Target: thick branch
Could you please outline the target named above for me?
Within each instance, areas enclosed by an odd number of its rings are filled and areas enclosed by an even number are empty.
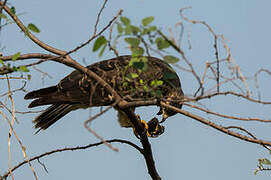
[[[73,59],[69,57],[67,57],[68,54],[74,52],[90,42],[103,32],[112,24],[113,20],[117,18],[120,14],[121,10],[116,17],[114,17],[112,21],[110,21],[108,25],[97,34],[98,35],[91,38],[86,42],[80,46],[71,51],[67,53],[65,51],[61,51],[46,45],[29,32],[28,32],[23,24],[18,18],[15,14],[13,14],[7,6],[3,6],[2,2],[0,2],[0,4],[9,15],[13,18],[17,25],[21,28],[24,33],[30,33],[29,36],[30,39],[45,49],[56,54],[66,57],[65,60],[63,57],[53,58],[55,57],[49,58],[49,60],[53,60],[74,68],[80,71],[97,80],[101,85],[105,86],[107,91],[113,95],[116,101],[122,103],[124,102],[119,99],[121,99],[117,92],[107,83],[100,77],[96,74],[78,63]],[[37,55],[38,54],[34,55],[37,56]]]
[[[86,74],[90,77],[94,78],[99,83],[103,86],[104,86],[107,91],[113,95],[114,100],[120,103],[125,103],[125,102],[113,88],[99,76],[95,73],[87,68],[78,63],[72,59],[55,59],[54,61],[61,63],[78,70]]]
[[[18,18],[15,14],[13,14],[7,6],[3,6],[3,2],[0,2],[0,4],[4,9],[13,19],[16,23],[21,29],[24,33],[29,33],[29,38],[34,42],[43,48],[47,50],[56,54],[61,55],[61,57],[55,58],[50,58],[47,60],[52,60],[66,65],[70,67],[72,67],[80,71],[97,80],[101,85],[105,87],[108,92],[112,94],[116,101],[120,103],[125,103],[121,99],[117,92],[107,83],[100,77],[96,74],[78,63],[75,60],[68,56],[71,53],[76,51],[92,41],[94,39],[106,30],[121,13],[123,11],[121,11],[109,22],[107,26],[101,30],[101,31],[84,43],[76,48],[68,52],[62,51],[63,50],[58,50],[54,48],[49,46],[42,42],[28,31],[23,24]],[[66,58],[64,60],[63,56],[64,57]]]
[[[147,137],[145,128],[142,125],[137,119],[137,118],[134,113],[130,108],[126,108],[128,109],[121,109],[125,112],[135,128],[136,131],[140,137],[141,143],[143,147],[142,153],[145,159],[147,165],[148,171],[153,180],[161,180],[161,178],[158,173],[156,169],[154,160],[153,158],[151,146],[148,140],[148,137]]]
[[[23,54],[19,56],[16,60],[20,60],[33,59],[49,59],[58,58],[58,56],[55,56],[50,54],[34,53],[31,53],[27,54]],[[12,61],[12,56],[1,56],[0,60],[1,59],[3,61]]]

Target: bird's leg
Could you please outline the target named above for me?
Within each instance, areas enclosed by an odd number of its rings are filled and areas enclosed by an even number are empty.
[[[137,120],[140,121],[141,124],[143,124],[145,130],[144,134],[146,132],[148,137],[150,137],[150,134],[148,132],[148,126],[147,122],[141,119],[139,115],[140,114],[135,115],[137,116]],[[134,127],[133,126],[133,131],[135,135],[139,140],[140,138]]]
[[[156,118],[151,119],[148,123],[140,118],[140,117],[137,113],[137,117],[138,121],[139,121],[143,124],[144,128],[146,131],[148,137],[157,137],[161,135],[162,133],[163,135],[164,130],[164,126],[160,125],[158,119]],[[133,131],[136,137],[139,138],[140,138],[138,134],[135,130],[135,128],[133,128]]]

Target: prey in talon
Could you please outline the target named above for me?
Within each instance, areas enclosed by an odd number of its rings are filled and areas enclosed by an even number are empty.
[[[147,136],[150,137],[155,138],[159,136],[164,133],[164,126],[160,125],[158,119],[155,117],[151,119],[151,120],[147,122],[141,119],[139,115],[137,115],[137,117],[138,121],[139,121],[143,124],[146,131]],[[135,130],[135,128],[133,128],[133,131],[136,137],[140,139],[139,135]]]

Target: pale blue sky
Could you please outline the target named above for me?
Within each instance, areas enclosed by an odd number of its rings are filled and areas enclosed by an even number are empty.
[[[270,56],[271,29],[270,16],[271,1],[235,0],[222,1],[214,0],[199,1],[195,0],[173,0],[169,1],[157,0],[135,0],[131,1],[115,0],[108,3],[102,15],[99,27],[103,27],[117,12],[120,8],[124,10],[123,15],[131,18],[133,23],[139,24],[142,18],[149,16],[155,16],[154,23],[167,33],[168,27],[173,27],[180,19],[178,9],[189,6],[193,7],[184,14],[191,18],[206,21],[219,34],[224,34],[232,51],[234,58],[246,76],[251,76],[260,68],[271,69]],[[270,179],[270,173],[259,173],[256,177],[253,173],[257,165],[257,158],[269,157],[268,152],[258,145],[247,143],[221,133],[213,129],[181,115],[177,115],[165,121],[166,130],[164,134],[156,139],[150,139],[158,172],[163,179],[170,180],[182,179],[235,180],[265,180]],[[150,179],[142,156],[129,146],[118,144],[113,145],[119,149],[118,154],[104,146],[97,147],[82,151],[55,154],[41,159],[48,169],[48,175],[36,161],[32,163],[40,180],[55,179],[127,179],[131,180]],[[17,13],[25,13],[20,17],[24,23],[34,23],[41,29],[41,33],[37,35],[41,40],[60,49],[69,50],[75,47],[85,40],[92,34],[98,9],[102,6],[102,1],[76,1],[70,2],[62,0],[55,1],[51,0],[43,1],[30,0],[26,1],[11,1],[17,7]],[[89,115],[89,110],[79,110],[66,116],[51,128],[34,136],[33,122],[31,122],[35,115],[18,115],[20,124],[15,127],[18,134],[27,148],[28,156],[34,156],[57,148],[81,145],[98,142],[82,125]],[[270,106],[257,105],[231,97],[226,98],[222,97],[211,101],[203,101],[206,105],[220,112],[270,119]],[[214,51],[212,47],[213,40],[204,26],[196,25],[191,27],[192,51],[185,50],[189,59],[196,64],[197,70],[201,71],[205,61],[214,59]],[[36,52],[44,52],[25,37],[15,25],[10,25],[1,31],[0,40],[1,46],[7,46],[3,51],[5,55],[13,54],[19,51],[23,53]],[[122,138],[140,144],[129,129],[120,128],[117,122],[115,111],[112,110],[93,122],[92,126],[104,139]],[[27,89],[30,90],[55,84],[73,69],[51,62],[41,64],[40,68],[54,76],[53,80],[46,77],[43,83],[39,74],[33,73],[33,79],[27,84]],[[8,127],[6,121],[0,121],[0,174],[8,168]],[[270,125],[257,123],[242,123],[223,119],[215,121],[219,124],[239,125],[248,129],[263,138],[270,140]],[[72,57],[81,62],[84,57],[88,65],[99,60],[98,55],[91,52],[92,46],[88,46],[75,53]],[[197,85],[190,74],[179,72],[184,91],[188,95]],[[260,82],[262,90],[262,98],[271,101],[270,92],[270,77],[263,75]],[[31,170],[27,165],[14,172],[15,179],[34,179]],[[13,139],[12,146],[12,157],[14,165],[22,161],[23,157],[17,142]],[[26,111],[28,102],[22,99],[24,94],[20,92],[15,97],[16,108],[21,111]],[[149,119],[156,108],[146,111],[143,107],[140,111],[143,118]],[[103,59],[115,56],[111,52],[104,55]],[[128,53],[123,46],[122,53]],[[1,85],[6,83],[0,80]],[[13,87],[19,86],[13,83]],[[4,91],[0,90],[0,95]]]

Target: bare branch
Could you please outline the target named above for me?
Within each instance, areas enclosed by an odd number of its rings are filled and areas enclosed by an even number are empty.
[[[106,4],[108,1],[109,0],[104,0],[104,2],[99,12],[98,13],[96,21],[94,28],[94,31],[93,36],[95,36],[97,32],[97,27],[100,20],[100,18],[101,14],[104,9]]]
[[[90,144],[83,146],[71,147],[67,148],[63,148],[50,151],[39,155],[31,158],[30,157],[29,162],[32,162],[32,161],[37,160],[46,156],[50,156],[49,155],[61,152],[70,151],[74,151],[87,149],[93,147],[98,146],[103,144],[103,142],[97,142],[99,143]],[[117,139],[114,139],[110,140],[105,140],[110,143],[117,142],[129,145],[136,149],[141,153],[142,153],[142,149],[133,143],[129,141],[125,140]],[[13,172],[20,167],[27,163],[28,163],[28,161],[26,160],[22,162],[15,166],[11,169],[11,172]],[[0,180],[7,178],[10,174],[9,172],[8,172],[4,174]]]
[[[50,54],[34,53],[31,53],[27,54],[23,54],[18,57],[17,60],[21,60],[34,59],[51,59],[58,58],[58,56],[55,56]],[[4,61],[12,61],[12,56],[1,56],[1,60]]]
[[[123,10],[119,10],[119,11],[116,16],[112,18],[110,22],[98,33],[89,38],[86,42],[83,43],[79,46],[62,55],[61,57],[64,57],[68,55],[77,51],[88,44],[97,37],[99,36],[112,25],[113,22],[122,14]]]
[[[119,100],[121,99],[117,92],[107,83],[100,77],[96,74],[78,63],[75,60],[68,56],[70,54],[74,52],[88,44],[94,39],[98,36],[102,34],[105,30],[109,28],[114,21],[119,17],[122,12],[122,10],[120,10],[116,16],[109,22],[107,26],[104,27],[101,31],[81,45],[70,51],[66,53],[65,51],[58,50],[47,45],[43,43],[33,35],[30,32],[29,36],[32,41],[39,44],[42,47],[47,50],[56,54],[60,55],[60,57],[52,58],[48,58],[48,60],[52,60],[66,65],[70,67],[72,67],[82,72],[95,79],[102,85],[106,87],[106,88],[113,96],[118,102],[123,103],[123,102]],[[28,33],[28,32],[23,24],[18,18],[17,16],[13,14],[7,6],[3,6],[2,1],[1,3],[0,1],[0,5],[4,7],[4,10],[13,18],[17,25],[21,28],[24,33]]]
[[[250,136],[255,139],[257,139],[256,136],[255,136],[247,130],[241,127],[237,126],[229,126],[224,128],[229,129],[238,129],[246,133]],[[270,148],[263,144],[261,145],[268,150],[269,152],[270,150]]]
[[[14,122],[16,118],[15,113],[15,106],[11,91],[10,82],[7,75],[6,74],[7,79],[8,89],[8,98],[10,99],[12,106],[12,120],[10,124],[10,122],[5,116],[2,112],[2,115],[7,121],[10,126],[9,135],[9,157],[10,163],[9,163],[11,166],[11,150],[10,148],[11,144],[10,139],[11,141],[12,134],[13,132],[13,134],[20,145],[21,149],[23,153],[24,158],[26,159],[33,174],[36,180],[38,180],[37,174],[36,173],[30,162],[26,152],[26,149],[22,142],[19,138],[14,129]],[[9,171],[11,174],[11,168],[10,166]],[[12,178],[14,178],[13,175]]]
[[[145,159],[147,165],[148,171],[153,180],[161,180],[161,178],[158,173],[156,169],[154,160],[153,158],[151,146],[148,140],[148,137],[147,137],[145,128],[142,125],[138,120],[136,116],[133,111],[129,108],[125,108],[127,109],[122,109],[126,114],[130,120],[133,125],[135,129],[135,130],[139,136],[143,147],[142,153]]]
[[[3,5],[2,7],[1,5],[0,8],[0,14],[2,14],[3,10],[3,6],[4,6],[7,4],[7,0],[4,0]],[[0,31],[1,31],[3,26],[2,23],[2,19],[0,16]],[[0,0],[1,3],[3,1],[1,0]]]
[[[194,69],[194,68],[191,62],[186,58],[185,54],[182,49],[181,49],[173,42],[168,38],[160,31],[158,29],[158,33],[173,47],[179,54],[180,52],[180,54],[186,63],[189,67],[192,73],[198,82],[199,83],[199,87],[197,91],[196,91],[194,95],[195,97],[200,90],[201,90],[201,94],[203,94],[203,88],[200,78]]]
[[[261,104],[267,104],[265,105],[271,104],[271,102],[258,100],[254,99],[242,94],[236,93],[231,91],[228,91],[224,92],[217,92],[212,94],[200,96],[193,99],[189,99],[192,101],[196,101],[204,99],[211,98],[216,96],[225,95],[232,95],[234,96],[243,98],[249,101]]]
[[[89,123],[93,120],[97,118],[112,108],[114,106],[110,106],[108,107],[104,110],[97,114],[93,116],[84,122],[84,127],[97,138],[107,146],[114,151],[116,152],[120,151],[118,149],[114,147],[106,141],[93,130],[90,128]]]
[[[60,50],[53,47],[49,45],[48,45],[41,41],[27,29],[17,16],[13,13],[11,11],[4,3],[0,1],[0,4],[3,8],[14,21],[23,32],[35,43],[42,48],[46,50],[55,54],[60,55],[65,54],[65,51]]]
[[[271,142],[263,140],[251,138],[240,134],[229,130],[222,126],[216,124],[201,117],[193,114],[184,110],[182,110],[173,106],[167,104],[163,102],[161,102],[161,105],[172,110],[173,110],[186,116],[196,120],[213,128],[217,129],[217,130],[229,135],[235,137],[239,139],[253,143],[262,145],[271,146]]]
[[[208,113],[206,114],[210,114],[218,116],[223,118],[236,120],[245,121],[255,121],[269,123],[271,122],[271,120],[267,120],[258,118],[246,118],[231,116],[227,115],[214,112],[200,107],[195,105],[187,104],[189,103],[184,103],[184,105],[194,108],[195,108],[202,111]]]

